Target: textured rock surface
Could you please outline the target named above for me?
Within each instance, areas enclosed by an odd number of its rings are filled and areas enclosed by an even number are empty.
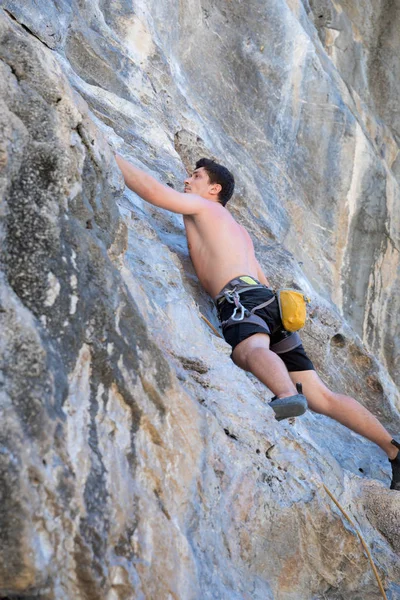
[[[212,302],[199,287],[188,256],[181,217],[153,208],[125,190],[107,140],[129,158],[177,189],[196,158],[211,154],[234,170],[238,188],[230,210],[252,233],[259,258],[274,285],[302,286],[312,297],[311,317],[302,337],[322,376],[335,388],[357,396],[395,435],[399,430],[399,192],[398,35],[399,12],[393,2],[303,1],[168,1],[21,2],[2,0],[0,19],[0,224],[1,256],[0,302],[2,375],[0,381],[1,438],[0,445],[0,595],[5,598],[109,600],[152,599],[373,600],[381,595],[357,536],[323,490],[324,482],[355,519],[369,545],[390,599],[400,599],[398,524],[400,497],[388,490],[389,464],[379,449],[329,419],[310,413],[292,423],[277,423],[265,402],[269,396],[259,383],[231,364],[228,345],[213,335],[201,318],[201,313],[217,324]]]

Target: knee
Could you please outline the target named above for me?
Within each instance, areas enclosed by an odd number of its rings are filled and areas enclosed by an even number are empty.
[[[319,410],[322,414],[329,415],[335,411],[335,407],[339,402],[339,395],[327,388],[322,390],[320,395]]]
[[[334,406],[339,403],[342,399],[342,395],[339,394],[328,389],[324,392],[324,399],[326,403],[330,406]]]
[[[246,340],[239,344],[234,350],[232,354],[232,359],[235,364],[239,367],[246,371],[249,371],[250,355],[254,352],[258,350],[250,344],[246,344]]]
[[[246,348],[240,348],[240,343],[234,350],[232,353],[232,359],[235,365],[247,371],[249,369],[247,368],[248,362],[248,352]]]
[[[256,354],[269,349],[269,337],[264,334],[259,334],[257,333],[245,339],[237,345],[232,353],[232,359],[235,364],[246,371],[250,371],[250,365],[252,361],[252,357]]]

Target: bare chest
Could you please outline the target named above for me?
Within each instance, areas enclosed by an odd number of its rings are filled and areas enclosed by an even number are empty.
[[[237,254],[247,255],[252,243],[248,235],[243,229],[227,212],[215,211],[215,213],[209,213],[202,218],[190,217],[184,217],[185,226],[188,245],[191,258],[195,265],[200,261],[210,259],[217,259],[224,262],[228,262],[232,259],[236,259]]]
[[[190,255],[192,259],[202,252],[202,251],[205,246],[204,239],[204,235],[195,223],[192,217],[184,216],[184,221],[186,233],[187,242]]]

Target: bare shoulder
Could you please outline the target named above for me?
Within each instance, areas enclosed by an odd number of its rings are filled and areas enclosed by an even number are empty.
[[[226,232],[230,231],[230,235],[237,236],[239,233],[249,246],[253,246],[253,243],[249,234],[244,226],[240,225],[227,208],[216,202],[212,202],[206,201],[207,203],[204,210],[193,216],[193,219],[198,222],[199,225],[203,224],[203,225],[215,227],[219,227],[223,224]]]
[[[218,220],[224,219],[233,221],[234,219],[227,210],[227,209],[217,202],[215,202],[199,197],[201,203],[199,203],[200,211],[199,209],[196,214],[189,215],[194,219],[197,220],[219,219]]]
[[[174,193],[178,195],[180,199],[183,204],[183,209],[177,211],[184,215],[189,216],[195,217],[211,209],[213,204],[213,202],[202,197],[194,194],[183,193],[174,191]]]

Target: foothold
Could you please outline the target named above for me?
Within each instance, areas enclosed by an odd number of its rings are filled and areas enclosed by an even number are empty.
[[[227,436],[235,440],[238,440],[237,436],[231,433],[230,432],[227,428],[224,428],[224,431]]]
[[[275,446],[274,444],[272,445],[267,449],[265,453],[267,459],[272,460],[270,454],[270,453],[273,449]]]
[[[383,387],[381,383],[377,378],[377,377],[373,375],[369,375],[366,379],[366,382],[369,388],[374,392],[381,394],[384,392]]]
[[[373,365],[372,359],[366,352],[363,348],[361,348],[355,344],[351,344],[349,348],[349,353],[356,366],[365,371],[367,371],[371,369]]]
[[[200,374],[204,374],[208,372],[209,368],[207,364],[203,361],[199,359],[193,359],[186,357],[180,356],[176,356],[181,361],[182,365],[185,370],[194,371]]]
[[[345,347],[346,343],[346,339],[344,335],[340,333],[336,333],[331,339],[331,345],[341,348]]]

